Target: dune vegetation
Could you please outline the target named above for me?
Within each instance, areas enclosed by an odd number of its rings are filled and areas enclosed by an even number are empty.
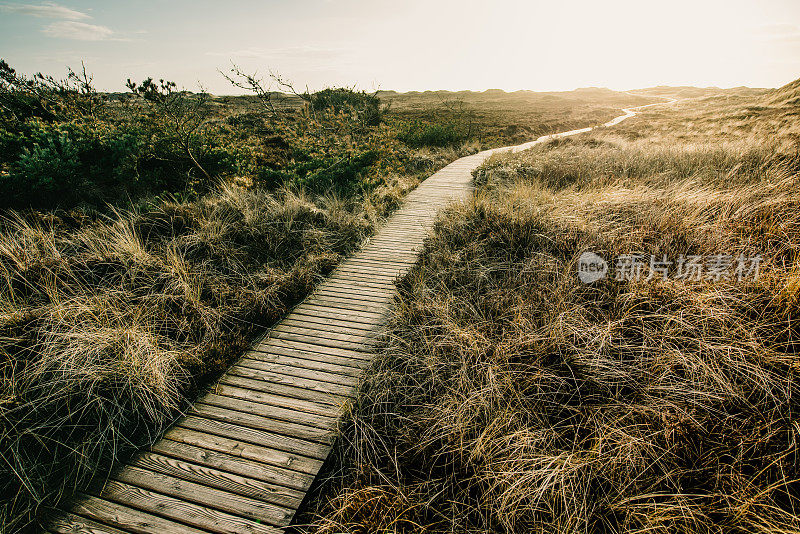
[[[796,82],[779,90],[706,91],[670,105],[652,107],[618,126],[543,144],[520,153],[495,155],[475,172],[475,198],[442,213],[417,265],[400,283],[397,306],[384,346],[343,429],[339,445],[300,522],[309,533],[452,532],[796,533],[800,531],[800,384],[800,322],[800,122]],[[729,270],[720,276],[666,277],[645,261],[640,278],[607,277],[585,285],[577,276],[578,257],[587,250],[611,261],[627,253],[676,261],[689,255],[730,258]],[[759,272],[736,273],[736,259],[760,257]]]
[[[281,91],[266,90],[267,84],[234,68],[228,75],[234,85],[251,93],[239,97],[187,92],[164,80],[128,81],[128,93],[97,93],[85,72],[71,72],[66,81],[44,76],[25,77],[0,60],[0,461],[0,531],[31,530],[48,508],[108,473],[115,463],[155,439],[197,393],[239,356],[251,341],[309,293],[316,283],[360,243],[422,178],[457,157],[509,142],[519,128],[503,121],[515,118],[515,109],[527,116],[524,128],[540,133],[603,121],[617,113],[617,105],[647,103],[653,99],[603,92],[586,96],[568,94],[507,100],[504,114],[488,113],[479,97],[456,95],[392,95],[390,102],[375,94],[340,88],[300,94],[282,79],[271,80]]]

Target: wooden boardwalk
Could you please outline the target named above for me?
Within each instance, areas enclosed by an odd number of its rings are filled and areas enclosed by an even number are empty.
[[[364,370],[370,365],[373,345],[384,324],[394,293],[394,281],[411,267],[440,209],[451,201],[466,199],[472,190],[472,171],[494,152],[522,150],[550,139],[589,132],[591,127],[541,137],[523,145],[489,150],[455,161],[421,183],[362,250],[342,262],[324,282],[222,376],[218,383],[164,434],[163,438],[116,472],[100,491],[76,499],[69,511],[56,519],[47,527],[50,533],[171,534],[280,533],[290,522],[331,448],[340,419],[355,395]],[[636,114],[639,106],[604,124],[610,127]]]
[[[339,421],[356,392],[365,368],[370,365],[372,345],[383,327],[393,296],[395,279],[410,269],[439,209],[452,200],[465,199],[471,192],[471,171],[484,160],[488,152],[457,160],[422,182],[361,250],[341,263],[324,282],[222,376],[218,383],[164,434],[163,438],[116,472],[101,490],[77,498],[69,511],[50,523],[50,533],[173,534],[278,533],[288,525],[331,449]]]

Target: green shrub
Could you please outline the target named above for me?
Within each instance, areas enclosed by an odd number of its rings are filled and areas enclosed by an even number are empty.
[[[360,191],[370,190],[379,184],[375,179],[370,180],[366,176],[369,167],[378,160],[377,152],[370,150],[357,155],[338,159],[329,164],[324,160],[312,160],[309,164],[317,167],[321,161],[325,163],[321,166],[315,168],[296,180],[296,184],[310,192],[318,194],[335,193],[346,196],[352,195]],[[304,166],[300,165],[300,171],[305,170]]]
[[[285,185],[294,186],[316,195],[334,194],[347,197],[370,191],[382,183],[382,179],[376,177],[377,173],[370,173],[372,166],[380,159],[377,151],[369,150],[359,154],[338,158],[313,155],[305,155],[302,161],[291,167],[283,169],[275,169],[267,167],[260,168],[258,174],[258,183],[260,187],[273,190]]]
[[[457,124],[453,123],[428,123],[420,121],[415,121],[411,123],[396,136],[407,145],[413,148],[428,147],[444,147],[457,145],[467,140],[467,136]]]
[[[190,179],[192,166],[179,146],[167,136],[160,135],[159,131],[132,125],[74,122],[49,123],[33,120],[22,124],[17,133],[6,130],[0,134],[0,143],[9,172],[0,176],[0,208],[33,208],[37,209],[70,208],[82,205],[101,209],[108,204],[119,205],[148,195],[182,192],[195,196],[213,186],[208,180]],[[202,164],[217,176],[236,169],[236,153],[220,146],[211,138],[203,141]]]
[[[347,88],[327,88],[311,95],[311,107],[317,111],[329,110],[339,113],[354,114],[358,120],[368,126],[375,126],[381,123],[382,115],[379,96]]]
[[[36,208],[71,207],[83,203],[98,205],[106,201],[119,200],[131,191],[131,177],[135,175],[136,160],[142,149],[143,141],[134,131],[103,131],[84,124],[74,123],[61,123],[49,124],[35,121],[27,124],[25,130],[18,135],[6,135],[10,144],[16,145],[16,160],[11,160],[9,175],[0,177],[0,204],[4,207],[32,207]]]

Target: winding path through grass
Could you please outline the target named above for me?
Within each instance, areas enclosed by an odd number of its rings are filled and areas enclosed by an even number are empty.
[[[148,450],[139,453],[100,488],[79,497],[65,513],[50,524],[49,532],[126,534],[277,533],[289,524],[333,445],[340,419],[355,395],[391,307],[395,281],[412,267],[440,209],[453,201],[467,200],[472,191],[472,171],[493,154],[510,150],[516,152],[553,139],[592,131],[593,127],[542,136],[530,143],[485,151],[457,160],[423,181],[361,250],[341,263],[324,282],[222,376],[218,383],[206,394]],[[624,109],[624,114],[602,125],[611,127],[636,114],[642,107]]]

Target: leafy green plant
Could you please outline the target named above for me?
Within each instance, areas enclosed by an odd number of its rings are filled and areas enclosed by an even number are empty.
[[[351,88],[327,88],[312,94],[310,100],[312,108],[316,111],[331,111],[335,113],[341,113],[352,116],[354,120],[365,126],[377,126],[382,120],[381,102],[378,96],[364,91],[357,91]]]
[[[209,116],[208,103],[209,96],[204,90],[195,95],[184,90],[177,90],[177,83],[160,79],[157,83],[151,78],[147,78],[138,84],[128,79],[126,84],[130,91],[153,105],[154,114],[159,115],[166,130],[173,138],[197,171],[207,180],[211,180],[211,174],[200,164],[198,152],[202,152],[204,147],[201,134]]]
[[[468,136],[459,125],[452,123],[430,123],[417,120],[410,123],[402,130],[397,134],[397,138],[412,148],[431,147],[443,147],[454,146],[467,140]]]
[[[72,119],[78,117],[93,116],[103,104],[103,100],[92,85],[92,76],[87,73],[84,65],[80,73],[68,68],[68,78],[61,80],[38,73],[30,77],[18,73],[4,60],[0,58],[0,111],[0,122],[23,121],[32,118],[37,118],[49,121]]]
[[[378,159],[377,152],[370,150],[355,155],[339,158],[333,161],[327,160],[314,159],[299,167],[299,171],[304,174],[294,180],[297,185],[310,192],[319,194],[332,193],[349,196],[359,192],[368,191],[378,185],[379,180],[369,178],[368,173],[369,169]]]
[[[104,202],[120,201],[135,191],[139,185],[131,178],[135,173],[135,165],[143,147],[143,141],[135,132],[120,130],[102,130],[86,124],[74,123],[49,124],[38,121],[27,124],[24,133],[14,141],[19,145],[17,160],[11,162],[9,174],[0,177],[0,205],[7,207],[72,207],[81,203],[100,205]]]

